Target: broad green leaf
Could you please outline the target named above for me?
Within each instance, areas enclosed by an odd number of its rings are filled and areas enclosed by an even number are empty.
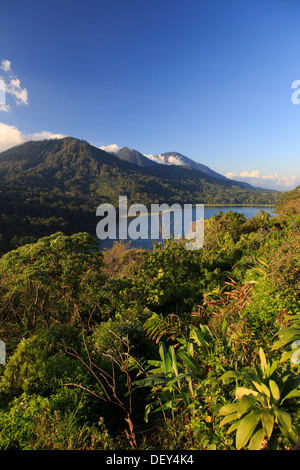
[[[290,414],[281,408],[277,407],[275,407],[275,412],[281,425],[289,432],[291,432],[292,431],[291,416]]]
[[[213,339],[211,332],[207,326],[208,325],[200,325],[200,329],[193,328],[190,333],[190,339],[194,340],[196,344],[200,347],[202,346],[206,348],[206,349],[210,347],[212,343]]]
[[[260,450],[264,439],[265,437],[265,432],[263,428],[261,428],[253,434],[250,440],[249,445],[249,450]]]
[[[232,414],[228,414],[221,420],[220,424],[220,428],[221,427],[226,424],[230,422],[239,418],[238,414],[236,413],[230,413]]]
[[[186,338],[180,337],[175,339],[181,344],[186,347],[187,345],[187,340],[185,339]]]
[[[247,388],[243,387],[239,387],[236,389],[236,393],[235,396],[237,400],[239,400],[245,395],[250,395],[257,396],[258,394],[258,392],[252,389]]]
[[[152,360],[148,360],[148,364],[154,366],[158,368],[161,368],[162,371],[162,365],[163,365],[162,361]]]
[[[192,375],[188,373],[181,373],[171,380],[168,381],[166,385],[168,389],[171,389],[173,385],[180,381],[181,380],[185,378],[186,379],[191,377]]]
[[[178,375],[178,367],[176,357],[174,346],[170,346],[169,348],[170,354],[172,361],[172,367],[174,372],[177,377]]]
[[[237,430],[236,439],[236,446],[237,450],[239,450],[243,448],[247,444],[253,433],[257,425],[260,420],[260,414],[256,411],[254,410],[249,413],[241,420]]]
[[[271,394],[270,390],[266,385],[262,383],[261,385],[262,391],[265,395],[267,395],[268,398],[271,398]]]
[[[279,336],[279,340],[275,342],[272,349],[277,349],[281,347],[283,347],[291,343],[295,340],[300,339],[300,328],[292,327],[288,327],[284,329],[283,329]]]
[[[290,392],[281,400],[280,405],[287,399],[292,398],[296,398],[300,397],[300,390],[293,390]]]
[[[287,371],[282,375],[281,380],[283,384],[281,388],[281,397],[285,399],[285,398],[291,391],[295,390],[299,387],[300,383],[300,376],[299,374],[295,374]]]
[[[298,435],[293,428],[291,431],[288,431],[287,428],[280,423],[278,423],[279,427],[279,428],[281,432],[291,444],[293,446],[295,445],[298,439]]]
[[[280,363],[284,362],[291,359],[293,352],[294,351],[286,351],[284,352],[283,352],[281,357],[280,359]]]
[[[268,365],[267,362],[265,355],[265,354],[262,348],[260,348],[259,351],[260,360],[262,371],[263,369],[264,374],[266,373]]]
[[[271,365],[269,367],[267,373],[268,377],[270,378],[276,369],[278,365],[279,361],[273,361]]]
[[[261,411],[261,419],[262,425],[264,430],[267,435],[267,439],[269,440],[273,431],[274,423],[274,417],[273,410],[267,410],[265,409]]]
[[[299,339],[300,339],[300,328],[296,326],[287,327],[284,333],[283,337],[286,341],[288,339],[293,341]]]
[[[252,382],[255,387],[258,391],[258,392],[263,393],[263,389],[261,385],[262,384],[260,384],[257,382],[253,380],[252,381]]]
[[[241,420],[238,420],[238,421],[232,424],[229,428],[226,434],[227,434],[227,435],[231,433],[237,429],[238,429],[238,428],[240,424]]]
[[[134,382],[133,385],[139,387],[137,388],[148,387],[152,387],[166,384],[166,380],[164,376],[154,375],[153,376],[140,380]]]
[[[264,376],[262,369],[255,363],[254,362],[254,367],[256,372],[256,376],[253,374],[252,380],[251,378],[250,380],[260,381],[263,380],[263,374]]]
[[[230,403],[225,405],[220,409],[218,413],[223,416],[226,415],[236,412],[238,408],[238,403]]]
[[[281,348],[283,345],[283,344],[282,340],[277,340],[277,341],[273,343],[272,348],[272,350],[276,350]]]
[[[241,373],[234,371],[229,371],[227,372],[221,376],[221,380],[223,381],[228,378],[244,379],[244,375]]]
[[[238,413],[238,418],[239,418],[244,415],[253,404],[255,401],[254,397],[250,395],[243,395],[238,404],[237,415]]]
[[[269,382],[269,386],[273,397],[276,402],[279,402],[280,398],[280,392],[279,388],[277,384],[274,380],[270,380]]]
[[[193,374],[197,376],[199,373],[198,367],[195,362],[194,359],[184,352],[182,351],[181,350],[178,354],[178,355],[182,360],[186,367],[193,372]]]
[[[203,333],[200,330],[193,328],[190,333],[190,339],[195,341],[195,342],[199,347],[204,346],[206,346],[206,342],[203,337]]]
[[[163,342],[160,342],[159,345],[159,352],[163,365],[163,370],[166,375],[169,375],[172,371],[171,364],[171,360],[170,355],[169,355]]]

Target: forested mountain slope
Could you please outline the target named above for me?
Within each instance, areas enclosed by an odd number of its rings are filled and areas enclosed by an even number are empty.
[[[130,163],[78,139],[68,137],[61,139],[57,139],[26,143],[12,148],[0,154],[0,233],[2,237],[0,241],[0,252],[60,230],[67,234],[83,231],[94,234],[97,221],[95,213],[98,205],[107,202],[117,206],[119,195],[128,196],[128,203],[142,203],[148,206],[152,203],[172,203],[273,204],[277,198],[276,192],[246,188],[240,183],[214,178],[190,167],[153,164],[146,168]]]

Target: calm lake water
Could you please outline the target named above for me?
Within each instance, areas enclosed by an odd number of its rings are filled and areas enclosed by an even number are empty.
[[[244,214],[246,218],[250,218],[256,215],[262,210],[269,213],[272,217],[277,215],[274,211],[274,207],[252,206],[254,207],[244,206],[204,206],[204,219],[208,219],[219,213],[220,210],[223,213],[230,211],[236,212],[242,214]],[[149,233],[149,238],[144,240],[144,239],[131,240],[129,237],[125,240],[121,240],[125,243],[130,242],[130,248],[135,248],[152,249],[154,244],[159,242],[159,240],[151,240]],[[99,240],[101,250],[112,247],[115,240],[105,239],[107,240]],[[195,208],[193,210],[192,220],[195,220]],[[128,218],[128,226],[133,219]],[[150,215],[148,224],[150,228],[150,226]],[[172,234],[172,228],[171,231]]]

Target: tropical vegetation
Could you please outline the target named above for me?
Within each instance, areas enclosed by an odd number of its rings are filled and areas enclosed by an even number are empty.
[[[300,187],[280,197],[276,218],[264,211],[249,219],[232,211],[219,214],[205,221],[205,244],[202,250],[185,250],[185,240],[171,240],[155,245],[152,250],[131,249],[130,244],[117,243],[109,250],[100,251],[94,236],[80,231],[69,234],[59,231],[3,252],[0,261],[0,336],[6,347],[6,363],[0,366],[0,449],[37,450],[68,449],[133,449],[228,450],[265,449],[286,450],[295,449],[300,431],[300,307]]]

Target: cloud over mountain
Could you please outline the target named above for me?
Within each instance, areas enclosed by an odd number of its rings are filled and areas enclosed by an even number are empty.
[[[157,163],[169,165],[181,165],[183,164],[181,160],[177,157],[172,155],[168,156],[168,157],[162,154],[154,154],[156,155],[151,154],[149,155],[144,155],[148,158],[153,161]]]
[[[28,141],[35,141],[49,139],[62,138],[65,136],[61,134],[54,134],[48,131],[43,131],[38,133],[30,134],[24,134],[18,129],[14,126],[10,125],[0,122],[0,152],[8,149],[14,146],[22,144]]]
[[[105,151],[109,153],[117,154],[120,149],[117,144],[111,144],[113,145],[103,146],[99,147],[100,149]]]

